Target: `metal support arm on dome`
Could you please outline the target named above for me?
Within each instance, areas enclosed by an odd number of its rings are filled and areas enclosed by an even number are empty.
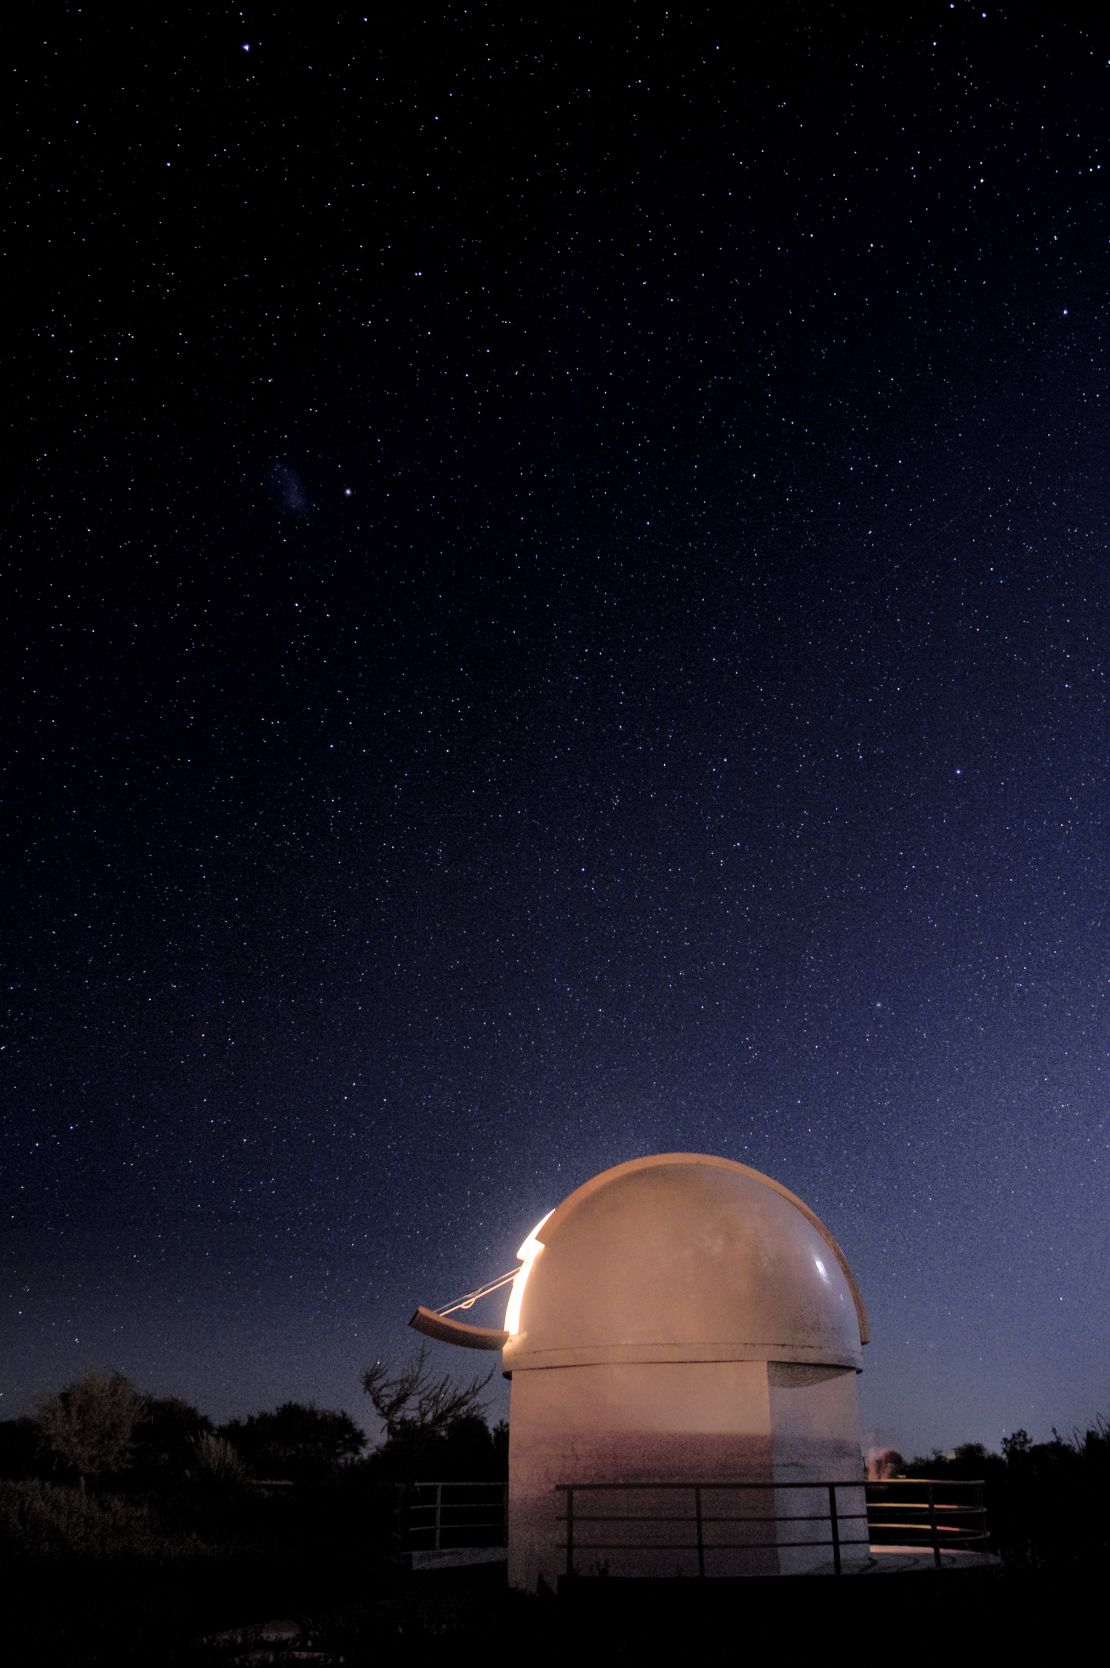
[[[507,1341],[510,1334],[501,1329],[479,1327],[456,1321],[420,1305],[410,1320],[409,1325],[425,1336],[467,1348],[489,1350],[500,1350]]]
[[[435,1311],[420,1305],[408,1324],[416,1330],[426,1336],[467,1348],[493,1350],[502,1348],[510,1335],[505,1330],[474,1326],[447,1318],[459,1311],[471,1309],[476,1301],[512,1283],[516,1277],[518,1268],[505,1272],[451,1303]]]
[[[433,1312],[441,1316],[450,1316],[460,1309],[469,1310],[480,1299],[511,1284],[515,1279],[519,1269],[514,1268],[488,1281],[449,1304],[440,1307]]]

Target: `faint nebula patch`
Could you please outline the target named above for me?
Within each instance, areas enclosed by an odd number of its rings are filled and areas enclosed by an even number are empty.
[[[306,495],[301,477],[295,469],[281,462],[275,462],[268,472],[268,482],[271,492],[279,507],[293,514],[306,514],[312,507]]]

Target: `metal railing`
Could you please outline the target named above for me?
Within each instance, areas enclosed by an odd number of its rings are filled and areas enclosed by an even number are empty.
[[[642,1552],[694,1554],[699,1579],[706,1576],[707,1557],[715,1553],[829,1548],[834,1574],[843,1574],[845,1549],[883,1543],[889,1533],[897,1532],[898,1544],[931,1547],[938,1570],[945,1550],[985,1549],[987,1540],[981,1483],[958,1480],[911,1480],[873,1484],[859,1479],[840,1481],[801,1481],[584,1483],[555,1485],[564,1505],[558,1519],[566,1535],[556,1545],[565,1555],[565,1575],[577,1575],[575,1559],[583,1554]],[[770,1495],[789,1489],[804,1489],[827,1499],[827,1510],[808,1512],[722,1512],[712,1510],[715,1496],[751,1492]],[[601,1512],[582,1510],[600,1495],[639,1495],[677,1492],[688,1495],[690,1510],[675,1512]],[[716,1534],[745,1525],[776,1525],[793,1523],[828,1524],[828,1536],[718,1539]],[[686,1535],[680,1540],[595,1539],[590,1525],[633,1525],[638,1523],[682,1527]],[[973,1491],[970,1504],[937,1499],[937,1490],[960,1489]],[[866,1510],[849,1510],[837,1498],[845,1489],[864,1496]],[[867,1535],[844,1534],[844,1527],[867,1524]],[[896,1490],[897,1499],[882,1498],[882,1491]],[[883,1515],[891,1508],[898,1513],[893,1520]]]
[[[871,1546],[876,1547],[895,1545],[931,1548],[936,1568],[940,1569],[944,1551],[978,1551],[986,1555],[989,1541],[983,1479],[930,1478],[899,1478],[865,1484]]]
[[[507,1484],[500,1481],[439,1481],[414,1484],[404,1491],[401,1505],[404,1527],[404,1540],[409,1550],[438,1552],[468,1548],[506,1545]]]

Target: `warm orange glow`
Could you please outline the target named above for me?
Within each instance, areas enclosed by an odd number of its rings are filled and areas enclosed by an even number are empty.
[[[525,1287],[534,1262],[544,1248],[538,1235],[553,1212],[549,1211],[534,1227],[517,1252],[521,1265],[514,1278],[504,1320],[504,1329],[511,1337],[519,1333],[521,1310]]]

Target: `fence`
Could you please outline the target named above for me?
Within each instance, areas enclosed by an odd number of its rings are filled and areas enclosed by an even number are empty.
[[[940,1569],[943,1551],[976,1551],[986,1554],[988,1546],[987,1516],[984,1504],[984,1480],[946,1479],[894,1479],[866,1484],[866,1493],[870,1540],[873,1547],[896,1545],[932,1548],[935,1566]]]
[[[414,1484],[401,1495],[402,1540],[410,1552],[442,1552],[483,1547],[502,1547],[506,1544],[507,1504],[508,1485],[503,1482],[468,1481],[441,1481]]]
[[[835,1575],[843,1573],[846,1550],[863,1546],[875,1549],[896,1546],[931,1550],[938,1570],[945,1551],[986,1552],[988,1540],[981,1479],[897,1479],[880,1482],[814,1481],[582,1483],[557,1485],[564,1538],[556,1544],[565,1556],[565,1574],[578,1574],[575,1558],[638,1551],[692,1553],[699,1578],[708,1575],[717,1552],[827,1548]],[[506,1546],[508,1484],[484,1481],[441,1481],[414,1484],[401,1497],[402,1539],[410,1553],[437,1553]],[[805,1490],[822,1501],[821,1511],[735,1513],[713,1509],[723,1496],[746,1492],[773,1496],[786,1489]],[[595,1539],[598,1525],[630,1526],[638,1523],[683,1531],[682,1539]],[[609,1497],[638,1497],[641,1506],[660,1494],[672,1496],[679,1493],[678,1512],[589,1510]],[[716,1538],[734,1527],[764,1525],[766,1533],[790,1523],[828,1526],[826,1535]],[[843,1491],[864,1497],[865,1511],[853,1510]]]
[[[575,1560],[583,1555],[636,1552],[694,1554],[699,1578],[707,1575],[707,1564],[717,1552],[754,1552],[800,1548],[828,1548],[835,1575],[843,1574],[846,1548],[892,1545],[930,1547],[939,1570],[944,1550],[986,1550],[987,1540],[981,1481],[936,1479],[864,1484],[862,1480],[836,1481],[717,1483],[660,1482],[556,1485],[564,1507],[558,1519],[565,1533],[557,1548],[565,1554],[565,1575],[579,1574]],[[766,1496],[792,1489],[804,1489],[828,1502],[822,1511],[737,1513],[712,1510],[717,1497],[755,1491]],[[603,1496],[655,1496],[663,1494],[687,1495],[686,1510],[661,1512],[588,1511]],[[776,1526],[793,1524],[828,1525],[828,1534],[796,1539],[776,1534],[771,1538],[718,1539],[718,1535],[749,1525]],[[594,1525],[663,1525],[683,1530],[683,1539],[641,1539],[594,1539]],[[851,1510],[838,1498],[845,1491],[864,1495],[866,1510]],[[963,1491],[970,1497],[965,1501],[942,1498],[946,1492]],[[863,1536],[850,1532],[862,1523],[867,1527]]]

